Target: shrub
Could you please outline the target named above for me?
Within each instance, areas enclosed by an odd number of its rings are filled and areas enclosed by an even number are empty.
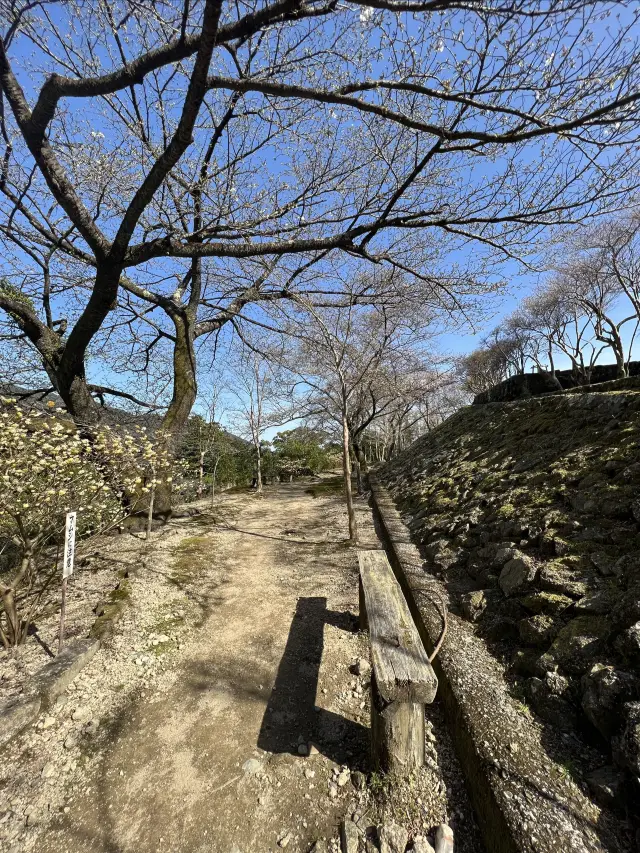
[[[80,539],[105,531],[121,520],[136,504],[145,492],[152,492],[157,482],[157,470],[168,471],[165,456],[143,432],[131,433],[102,429],[91,437],[81,435],[72,423],[54,415],[42,413],[25,415],[19,408],[6,408],[0,412],[0,573],[0,639],[5,647],[16,646],[25,640],[30,626],[41,610],[45,594],[62,575],[58,565],[67,512],[74,510],[78,513],[76,536]]]

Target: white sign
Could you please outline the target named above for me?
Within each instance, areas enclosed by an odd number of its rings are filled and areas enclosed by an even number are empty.
[[[75,546],[76,522],[76,512],[69,512],[66,516],[65,537],[63,563],[63,579],[69,578],[73,573]]]

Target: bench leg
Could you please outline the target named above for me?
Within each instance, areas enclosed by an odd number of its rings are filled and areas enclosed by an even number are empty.
[[[368,628],[368,624],[366,612],[366,608],[363,585],[360,575],[358,579],[359,595],[359,627],[361,631],[366,631]]]
[[[386,705],[379,695],[375,683],[375,678],[372,674],[372,748],[374,769],[400,776],[407,776],[413,771],[423,766],[425,761],[425,728],[424,705],[410,702],[393,702]]]

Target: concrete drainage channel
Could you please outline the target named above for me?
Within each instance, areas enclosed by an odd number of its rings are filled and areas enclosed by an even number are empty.
[[[604,829],[598,825],[599,812],[572,781],[562,774],[541,745],[537,732],[520,714],[505,690],[501,671],[482,642],[464,621],[449,613],[446,638],[433,664],[439,683],[438,692],[486,848],[491,853],[555,853],[562,849],[590,853],[613,849]],[[437,579],[425,572],[422,559],[389,494],[379,481],[371,476],[370,481],[374,514],[391,564],[402,588],[426,649],[432,651],[443,634],[443,612],[448,600],[446,591]]]

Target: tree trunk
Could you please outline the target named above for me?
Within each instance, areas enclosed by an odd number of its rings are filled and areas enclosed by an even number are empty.
[[[177,450],[181,437],[186,426],[197,395],[196,367],[193,324],[189,311],[175,311],[171,316],[175,330],[175,340],[173,352],[173,389],[172,398],[160,428],[166,437],[169,449],[173,453]],[[165,482],[166,478],[159,471],[162,481],[155,495],[155,514],[166,517],[171,513],[171,485]]]
[[[262,478],[262,460],[260,447],[258,445],[257,449],[256,470],[256,489],[258,494],[262,494],[263,487]]]
[[[219,459],[216,459],[213,469],[212,474],[211,498],[212,506],[215,497],[216,477],[217,468],[219,463]]]
[[[145,537],[148,542],[151,536],[156,490],[154,482],[152,482],[149,498],[149,503],[147,513],[146,535]],[[155,472],[153,476],[155,481]]]
[[[356,543],[358,538],[357,525],[353,500],[351,476],[350,443],[348,421],[345,413],[343,413],[342,421],[343,435],[343,468],[345,495],[347,509],[350,541]]]
[[[199,482],[197,490],[198,498],[201,498],[204,490],[204,466],[205,452],[200,450],[199,461]]]

